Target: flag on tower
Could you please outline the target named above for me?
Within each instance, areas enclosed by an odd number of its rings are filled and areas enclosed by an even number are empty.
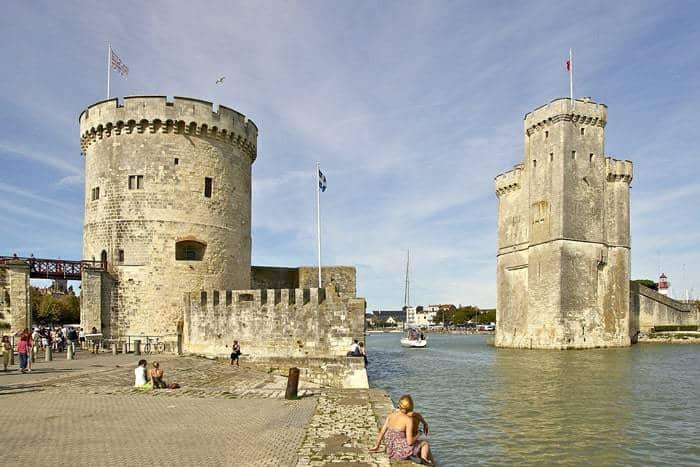
[[[121,75],[126,78],[128,75],[129,70],[128,67],[120,58],[110,47],[110,51],[111,69],[117,71]]]
[[[327,184],[325,175],[319,169],[318,172],[318,178],[319,188],[322,192],[326,192]]]

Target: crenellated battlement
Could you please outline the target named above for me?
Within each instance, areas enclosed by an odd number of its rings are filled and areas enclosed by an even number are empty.
[[[81,150],[83,155],[90,145],[106,137],[137,133],[168,133],[211,137],[229,142],[240,147],[254,161],[257,155],[257,141],[258,129],[254,122],[235,110],[220,105],[216,112],[211,102],[185,97],[175,97],[169,102],[165,96],[126,96],[121,105],[116,98],[95,103],[82,112],[79,118]]]
[[[199,302],[202,307],[230,306],[243,306],[248,305],[255,308],[267,305],[295,306],[312,305],[320,305],[328,300],[332,301],[339,296],[333,287],[325,288],[267,289],[233,290],[203,290],[189,293],[191,300]]]
[[[605,161],[606,175],[607,181],[611,182],[620,181],[630,184],[633,178],[633,163],[628,160],[618,160],[611,157],[606,157]]]
[[[526,114],[524,120],[524,128],[527,135],[529,136],[536,132],[560,121],[569,121],[585,125],[605,127],[607,120],[607,106],[603,104],[593,103],[589,98],[575,99],[573,105],[569,98],[558,98]]]
[[[504,194],[521,189],[522,179],[523,164],[516,164],[514,168],[495,177],[495,191],[499,197]]]

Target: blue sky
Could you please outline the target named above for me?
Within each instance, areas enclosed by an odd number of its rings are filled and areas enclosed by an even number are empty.
[[[322,197],[324,264],[356,265],[358,272],[358,293],[368,299],[368,309],[401,307],[406,250],[412,250],[412,304],[459,303],[487,307],[495,305],[496,200],[492,179],[522,158],[522,118],[527,111],[569,92],[564,63],[570,47],[574,50],[576,96],[588,96],[609,106],[606,153],[635,163],[632,197],[632,277],[656,278],[662,269],[669,275],[675,295],[700,295],[700,225],[696,203],[700,195],[697,140],[700,69],[699,4],[691,2],[476,2],[420,1],[205,2],[102,2],[3,2],[0,24],[0,220],[0,253],[69,258],[80,258],[83,199],[83,162],[79,147],[78,114],[88,105],[106,97],[106,40],[130,68],[128,81],[113,75],[113,95],[189,95],[233,107],[254,120],[259,127],[258,158],[253,167],[253,264],[291,266],[315,263],[313,166],[320,159],[329,187]],[[227,77],[222,87],[214,83],[221,74]]]

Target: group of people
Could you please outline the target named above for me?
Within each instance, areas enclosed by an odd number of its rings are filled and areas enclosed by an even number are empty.
[[[365,365],[367,365],[368,361],[365,350],[364,342],[360,342],[356,339],[354,339],[350,347],[350,351],[347,354],[347,356],[352,357],[363,357],[364,359]]]
[[[70,345],[74,352],[79,342],[83,348],[85,340],[85,333],[83,329],[68,328],[65,333],[60,327],[53,328],[49,327],[37,327],[32,333],[32,340],[35,346],[43,349],[50,347],[55,352],[62,352]]]
[[[153,362],[150,370],[147,370],[147,361],[144,359],[140,359],[134,371],[135,377],[134,387],[148,389],[161,389],[170,388],[174,389],[180,387],[176,383],[166,384],[163,379],[164,375],[164,371],[160,366],[159,362]]]
[[[428,424],[420,414],[414,411],[414,404],[410,395],[402,395],[399,400],[397,409],[388,415],[382,428],[378,434],[375,446],[370,448],[370,452],[379,452],[383,440],[385,447],[385,451],[390,458],[403,460],[407,459],[420,464],[433,465],[433,458],[427,438],[429,430]]]

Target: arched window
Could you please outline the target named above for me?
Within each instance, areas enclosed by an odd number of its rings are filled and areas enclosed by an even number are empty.
[[[107,254],[106,250],[102,250],[100,257],[101,259],[101,266],[104,270],[105,269],[107,268]]]
[[[181,261],[202,261],[205,252],[206,244],[191,240],[184,240],[176,243],[176,260]]]

